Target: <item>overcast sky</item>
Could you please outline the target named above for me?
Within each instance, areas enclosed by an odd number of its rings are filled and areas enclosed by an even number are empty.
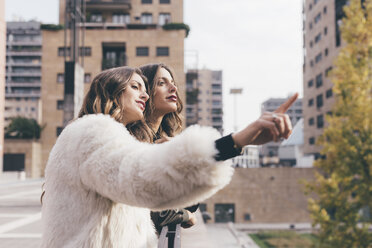
[[[226,133],[233,131],[234,109],[232,96],[228,94],[231,87],[243,87],[243,94],[237,97],[237,126],[242,128],[252,121],[259,117],[261,103],[271,97],[287,97],[289,93],[299,92],[302,96],[302,0],[184,0],[184,21],[191,26],[190,36],[185,40],[186,66],[192,67],[198,64],[199,68],[209,68],[223,71],[224,99],[224,125]],[[21,19],[26,20],[34,19],[46,23],[58,23],[58,0],[5,0],[6,21]],[[196,53],[198,58],[196,62]]]

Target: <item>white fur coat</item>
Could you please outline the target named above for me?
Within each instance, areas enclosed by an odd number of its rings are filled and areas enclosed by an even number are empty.
[[[216,162],[213,157],[217,152],[213,141],[219,138],[218,132],[211,128],[195,126],[188,128],[182,133],[168,142],[161,144],[153,144],[141,143],[131,136],[125,127],[107,115],[98,114],[85,116],[74,121],[63,130],[50,154],[46,169],[45,194],[42,207],[43,229],[42,247],[47,248],[69,247],[74,248],[104,248],[116,247],[135,248],[156,247],[157,239],[150,215],[150,209],[159,210],[189,206],[207,198],[229,183],[234,170],[227,163]]]

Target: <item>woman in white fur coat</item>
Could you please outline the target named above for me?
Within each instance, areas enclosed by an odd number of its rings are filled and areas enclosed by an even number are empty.
[[[152,144],[141,142],[136,139],[147,140],[151,139],[151,133],[141,122],[148,97],[145,83],[140,71],[126,67],[121,67],[102,72],[94,79],[86,96],[78,119],[69,124],[60,135],[50,154],[45,173],[46,178],[42,209],[43,229],[42,247],[98,247],[131,247],[135,248],[156,247],[157,239],[150,217],[150,209],[157,210],[183,207],[204,200],[226,185],[230,180],[233,172],[229,165],[220,161],[224,150],[228,152],[256,140],[275,139],[286,134],[279,131],[275,124],[276,116],[263,116],[243,130],[233,135],[235,144],[224,141],[214,129],[195,126],[189,128],[170,141],[162,144]]]

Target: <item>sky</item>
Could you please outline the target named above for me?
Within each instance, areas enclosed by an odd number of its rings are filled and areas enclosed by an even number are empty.
[[[184,0],[184,22],[190,26],[191,32],[185,40],[185,64],[187,68],[205,68],[223,71],[224,130],[226,134],[234,131],[234,116],[236,112],[236,125],[239,129],[243,128],[260,116],[262,102],[273,97],[285,98],[292,93],[299,92],[302,97],[302,63],[303,59],[302,44],[302,0]],[[5,21],[35,19],[44,23],[58,23],[58,0],[5,0]],[[243,88],[243,93],[236,98],[236,111],[234,111],[234,103],[233,96],[229,94],[229,88]]]

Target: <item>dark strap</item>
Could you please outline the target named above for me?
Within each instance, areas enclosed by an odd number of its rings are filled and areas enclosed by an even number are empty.
[[[168,239],[168,248],[174,248],[174,244],[176,233],[176,226],[175,224],[171,224],[169,225],[168,226],[168,231],[166,236]]]

